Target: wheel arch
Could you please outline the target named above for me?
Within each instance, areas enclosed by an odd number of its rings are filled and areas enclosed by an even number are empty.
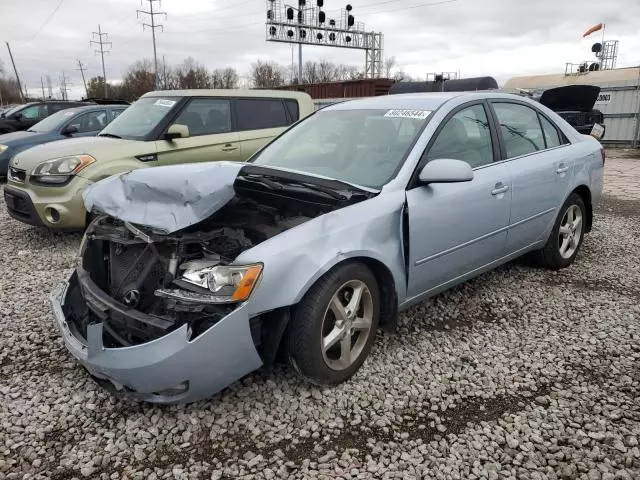
[[[583,184],[575,188],[571,193],[577,194],[583,201],[585,205],[586,211],[586,215],[585,232],[590,232],[592,228],[593,222],[593,211],[592,196],[591,191],[588,186]]]

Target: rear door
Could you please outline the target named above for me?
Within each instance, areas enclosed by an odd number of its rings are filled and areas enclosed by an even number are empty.
[[[573,162],[564,137],[554,124],[536,109],[523,103],[494,101],[492,105],[496,120],[500,126],[501,154],[506,161],[512,180],[512,202],[510,223],[506,248],[508,253],[513,253],[530,247],[537,242],[544,240],[543,235],[555,220],[557,212],[564,200],[569,186],[569,177]]]
[[[450,114],[428,147],[421,165],[435,159],[456,159],[466,161],[474,168],[474,178],[471,182],[418,185],[407,191],[407,198],[409,233],[409,297],[414,298],[426,293],[434,293],[482,271],[484,267],[503,257],[510,212],[511,182],[507,166],[503,163],[497,163],[497,137],[489,119],[488,106],[482,102],[461,107]]]
[[[163,139],[156,141],[159,165],[225,160],[230,161],[236,161],[241,159],[241,150],[237,132],[232,128],[231,100],[227,98],[211,97],[191,98],[171,124],[179,124],[187,126],[189,130],[189,138],[178,138],[170,141]]]
[[[292,115],[300,115],[293,105],[286,106],[284,99],[250,98],[239,98],[234,100],[235,119],[241,147],[241,159],[246,160],[271,140],[284,131],[285,128],[293,123]],[[293,112],[289,113],[290,108]]]

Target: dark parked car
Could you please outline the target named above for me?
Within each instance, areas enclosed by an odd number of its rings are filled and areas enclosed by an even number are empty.
[[[26,130],[47,117],[59,111],[74,107],[88,105],[86,102],[58,101],[41,101],[39,102],[33,102],[18,106],[6,112],[0,113],[0,134]]]
[[[77,137],[95,136],[114,119],[128,107],[125,105],[95,105],[67,109],[56,113],[48,117],[27,130],[0,135],[0,177],[6,177],[9,163],[12,157],[19,152],[40,144]]]
[[[596,102],[600,92],[600,87],[591,85],[570,85],[544,90],[538,90],[528,93],[531,97],[555,112],[565,120],[581,134],[592,134],[600,141],[605,135],[604,117],[603,113],[598,110],[593,108]]]

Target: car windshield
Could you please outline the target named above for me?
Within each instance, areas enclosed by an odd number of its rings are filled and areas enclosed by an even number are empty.
[[[280,167],[323,176],[349,183],[372,188],[380,188],[395,176],[405,157],[424,127],[430,112],[422,110],[383,110],[322,110],[285,133],[251,160],[255,164],[260,165]]]
[[[140,99],[125,110],[105,128],[100,132],[99,136],[109,136],[119,138],[124,138],[134,140],[144,140],[173,109],[178,102],[179,98],[175,97],[148,97]]]
[[[3,113],[5,117],[9,117],[12,114],[24,108],[30,104],[24,104],[22,105],[18,105],[11,108],[3,112]]]
[[[78,113],[78,110],[73,110],[67,109],[55,113],[34,125],[28,130],[31,131],[41,133],[45,133],[53,131],[58,129],[68,120]]]

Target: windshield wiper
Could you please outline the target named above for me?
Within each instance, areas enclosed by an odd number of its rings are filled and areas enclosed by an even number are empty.
[[[26,132],[39,133],[35,130],[29,129],[25,131],[28,131]]]
[[[121,139],[123,137],[114,134],[108,133],[102,133],[97,136],[104,137],[113,138],[117,139]]]

